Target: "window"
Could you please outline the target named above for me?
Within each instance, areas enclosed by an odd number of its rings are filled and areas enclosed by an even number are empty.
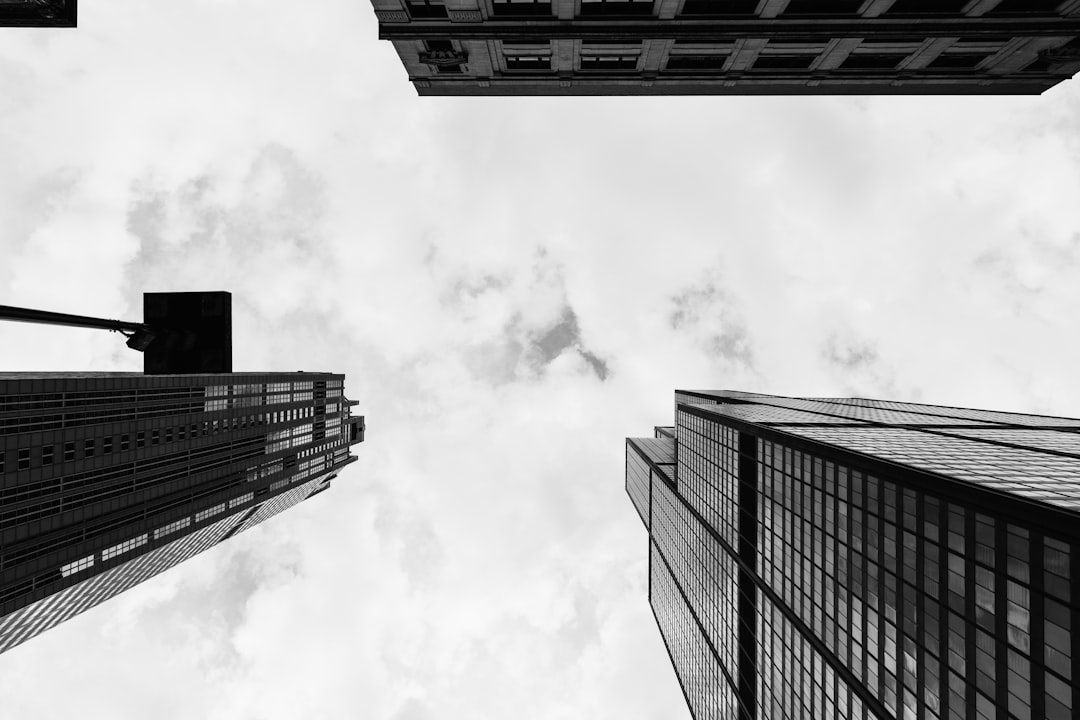
[[[506,57],[506,67],[508,71],[547,71],[551,69],[551,55],[540,55],[506,56]]]
[[[1022,68],[1022,72],[1048,72],[1052,66],[1048,60],[1040,57],[1034,60]]]
[[[804,70],[809,68],[817,56],[810,54],[802,55],[759,55],[752,68],[754,70]]]
[[[91,555],[74,562],[63,565],[60,569],[62,577],[66,577],[94,566],[95,556]]]
[[[1044,590],[1047,594],[1068,602],[1070,598],[1069,577],[1069,548],[1067,544],[1046,536],[1044,540]]]
[[[91,438],[84,441],[84,457],[88,458],[94,456],[96,451],[96,439]]]
[[[170,427],[165,430],[165,443],[169,443],[173,441],[173,435],[174,431],[172,427]]]
[[[904,54],[894,53],[892,54],[853,54],[848,56],[838,68],[842,70],[860,70],[864,71],[893,70],[908,55]]]
[[[682,11],[682,15],[729,15],[756,16],[756,10],[759,0],[685,0]]]
[[[896,0],[886,14],[947,14],[954,15],[961,14],[968,0]]]
[[[862,42],[863,45],[880,45],[884,44],[897,45],[918,45],[922,43],[925,38],[917,36],[901,36],[897,37],[886,37],[864,38]]]
[[[1048,598],[1045,601],[1045,662],[1047,667],[1066,677],[1070,677],[1071,673],[1070,617],[1068,608],[1064,605]]]
[[[144,544],[148,541],[148,534],[143,535],[121,543],[106,549],[101,552],[101,560],[105,561],[134,549]]]
[[[113,437],[110,436],[103,439],[103,454],[111,454],[113,451],[113,447],[114,441]]]
[[[653,14],[653,0],[581,0],[581,16],[648,16]]]
[[[1028,588],[1009,579],[1007,583],[1007,640],[1010,645],[1021,650],[1026,654],[1030,652],[1030,592]]]
[[[129,450],[130,445],[130,434],[122,434],[120,441],[120,450],[121,452]]]
[[[54,460],[54,446],[50,445],[47,445],[42,448],[41,464],[44,466],[53,464]]]
[[[668,60],[666,67],[667,70],[722,70],[727,62],[729,54],[697,54],[695,55],[671,55]]]
[[[419,0],[417,1],[411,1],[406,3],[411,18],[418,19],[443,19],[449,17],[446,8],[439,2],[433,2],[430,0]]]
[[[237,497],[230,500],[228,504],[230,508],[236,507],[246,502],[251,501],[254,497],[254,493],[250,492],[243,495]]]
[[[1057,9],[1062,0],[1002,0],[999,4],[987,12],[984,16],[1007,15],[1026,15],[1030,14],[1051,15],[1057,15]]]
[[[520,16],[552,16],[552,6],[550,2],[540,2],[536,0],[521,2],[511,2],[508,0],[493,0],[492,6],[494,15],[499,17]]]
[[[145,432],[139,431],[136,436],[136,446],[140,449],[145,447]]]
[[[581,71],[632,71],[636,69],[639,55],[635,54],[624,54],[582,55],[581,60]]]
[[[30,448],[18,449],[18,470],[27,470],[30,466]]]
[[[1010,649],[1007,656],[1008,675],[1007,684],[1009,695],[1008,708],[1011,715],[1024,720],[1031,720],[1030,713],[1031,698],[1030,693],[1030,661],[1014,651]]]
[[[72,440],[64,443],[64,462],[75,460],[75,444]]]
[[[199,512],[195,516],[195,522],[200,522],[214,515],[224,512],[227,506],[223,503]]]
[[[1045,707],[1047,720],[1074,720],[1075,716],[1071,711],[1072,705],[1071,699],[1072,693],[1070,687],[1052,674],[1048,672],[1045,677],[1046,689],[1045,699],[1046,703]]]
[[[791,0],[785,10],[783,15],[857,15],[864,0]]]
[[[166,525],[153,531],[155,540],[178,531],[191,525],[191,517],[187,517],[177,521]]]
[[[965,521],[963,508],[950,504],[948,512],[948,541],[949,549],[958,553],[965,553],[964,530],[964,523]]]
[[[934,498],[928,497],[924,497],[924,533],[927,539],[938,542],[939,538],[940,507],[938,501]]]
[[[160,431],[156,429],[151,431],[151,445],[155,445],[159,444],[160,440]]]
[[[945,53],[936,58],[927,65],[927,69],[951,69],[962,70],[973,69],[991,55],[984,53]]]

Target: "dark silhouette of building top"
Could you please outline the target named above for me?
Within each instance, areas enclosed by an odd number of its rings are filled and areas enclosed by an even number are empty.
[[[379,37],[393,43],[419,95],[816,94],[1039,94],[1080,70],[1080,0],[551,0],[372,0],[379,23]]]
[[[69,27],[73,28],[77,26],[77,0],[0,0],[0,27]]]

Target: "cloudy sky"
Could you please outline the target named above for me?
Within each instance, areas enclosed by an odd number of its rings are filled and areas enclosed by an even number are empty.
[[[673,388],[729,388],[793,395],[855,395],[1080,416],[1080,90],[1074,80],[1035,98],[417,98],[365,0],[323,0],[317,7],[278,0],[192,0],[182,3],[98,0],[81,7],[78,30],[0,30],[0,303],[138,320],[142,291],[227,290],[233,292],[236,369],[345,372],[347,394],[367,417],[368,438],[332,490],[1,656],[0,714],[3,718],[486,720],[686,720],[689,716],[646,600],[646,536],[623,490],[623,439],[671,422]],[[142,362],[115,334],[11,325],[0,328],[0,370],[139,370]]]

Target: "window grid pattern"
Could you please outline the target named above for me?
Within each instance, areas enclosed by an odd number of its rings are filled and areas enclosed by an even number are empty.
[[[148,535],[144,534],[105,549],[101,553],[101,560],[105,561],[128,552],[147,543],[148,539]]]
[[[842,718],[846,720],[876,720],[877,716],[867,711],[859,695],[836,672],[834,668],[766,596],[761,596],[757,614],[758,661],[757,688],[758,717],[773,720],[802,720],[806,718]]]
[[[625,489],[631,500],[634,507],[645,526],[649,527],[650,468],[646,462],[628,442],[626,448],[626,474]]]
[[[191,518],[190,516],[168,524],[154,531],[154,539],[156,540],[179,531],[191,525]]]
[[[223,538],[246,530],[294,505],[313,494],[325,481],[325,477],[317,477],[264,503],[253,514],[251,509],[240,510],[216,522],[149,551],[0,618],[0,653],[70,618],[211,547]],[[247,519],[236,525],[247,514]]]
[[[738,670],[737,569],[735,561],[696,518],[689,511],[668,485],[662,482],[653,482],[652,487],[652,515],[650,526],[654,543],[667,561],[676,582],[697,616],[708,639],[729,676],[735,679]]]
[[[323,403],[328,389],[341,395],[341,380],[219,384],[203,381],[202,386],[161,387],[167,383],[200,382],[200,378],[148,377],[140,374],[62,375],[28,381],[25,374],[0,374],[0,405],[5,412],[26,415],[54,410],[86,414],[118,411],[127,422],[78,432],[95,435],[34,447],[20,446],[31,437],[11,435],[6,424],[0,439],[0,456],[6,463],[0,486],[0,532],[5,532],[0,572],[23,565],[14,576],[6,572],[0,598],[6,613],[14,609],[13,600],[41,587],[71,559],[61,551],[72,543],[88,543],[93,538],[115,542],[121,522],[87,522],[92,518],[115,514],[125,506],[141,506],[144,517],[167,511],[185,502],[196,503],[208,494],[234,492],[252,473],[240,469],[269,452],[297,451],[294,457],[320,455],[299,462],[289,456],[274,462],[298,481],[327,470],[321,459],[331,453],[335,463],[348,461],[348,439],[340,434],[349,416],[348,404],[334,400],[329,414],[320,406],[286,407],[266,413],[250,413],[248,409],[263,405],[267,394],[288,396],[288,402]],[[145,427],[142,409],[177,411],[178,399],[198,403],[181,408],[205,413],[205,402],[215,402],[214,418],[187,423],[174,414],[158,427]],[[281,449],[268,442],[263,425],[302,422],[275,433],[288,433],[288,448]],[[22,542],[11,542],[11,531],[34,522],[48,540],[22,537]],[[68,524],[80,528],[60,535],[51,532]],[[37,391],[42,386],[64,390],[50,393]],[[80,384],[102,390],[76,390]]]
[[[250,492],[229,500],[228,505],[230,509],[251,501],[254,499],[254,492]]]
[[[755,605],[758,648],[757,698],[759,718],[878,717],[834,670],[841,665],[897,720],[1022,720],[1075,718],[1080,691],[1070,659],[1078,642],[1072,627],[1077,615],[1070,572],[1077,564],[1077,545],[1044,534],[1043,527],[996,515],[997,500],[976,508],[905,487],[901,477],[878,477],[759,437],[757,465],[757,574],[786,607],[773,607],[767,593],[759,593]],[[1057,462],[1070,463],[1072,458],[977,441],[982,438],[1021,445],[1029,434],[1047,450],[1070,453],[1073,434],[1064,425],[1048,426],[1029,416],[1030,428],[935,428],[933,433],[897,428],[782,427],[789,434],[845,438],[832,444],[850,448],[849,436],[887,438],[860,452],[918,467],[905,454],[933,459],[947,476],[961,477],[967,468],[1026,466],[1025,478],[1043,487],[1067,490],[1078,483],[1049,480]],[[664,558],[674,559],[669,568],[704,628],[710,602],[733,608],[736,582],[733,576],[730,595],[704,591],[687,566],[707,564],[699,548],[715,542],[711,535],[669,531],[696,521],[679,496],[692,506],[688,483],[697,480],[693,472],[717,474],[715,462],[702,443],[733,450],[739,435],[701,429],[713,422],[680,411],[678,418],[679,497],[665,487],[653,488],[653,540]],[[799,618],[830,654],[822,658],[788,616]],[[888,446],[896,437],[929,439],[929,451],[912,440],[890,456]],[[713,628],[703,636],[726,653]],[[709,413],[748,407],[732,404],[704,410]],[[946,437],[934,433],[969,434],[974,438]],[[964,423],[983,419],[977,412]]]
[[[831,408],[838,404],[918,413],[920,415],[943,416],[959,420],[1037,427],[1047,427],[1080,428],[1080,419],[1066,418],[977,409],[959,408],[912,403],[852,398],[838,398],[836,399],[825,399],[805,400],[819,406]]]
[[[65,565],[61,567],[61,575],[64,577],[80,572],[93,566],[95,562],[95,555],[90,555],[88,556],[76,561]]]
[[[195,522],[198,523],[203,521],[226,510],[226,503],[222,503],[201,511],[195,514]]]
[[[738,433],[733,428],[684,412],[677,414],[678,456],[678,490],[732,548],[737,547],[738,509]]]
[[[243,532],[257,525],[302,501],[316,492],[328,482],[326,474],[312,479],[295,488],[275,496],[257,507],[254,513],[241,523],[233,534]]]
[[[1050,537],[1040,538],[1036,528],[1026,528],[776,444],[760,443],[759,570],[762,579],[896,717],[996,720],[997,687],[1006,686],[1009,720],[1032,720],[1033,692],[1042,691],[1046,717],[1071,718],[1073,710],[1070,558],[1074,548]],[[1033,649],[1032,612],[1043,607],[1043,647]],[[1032,591],[1032,576],[1041,572],[1045,593]],[[1043,540],[1044,556],[1042,564],[1031,547]],[[818,705],[807,716],[834,716]]]
[[[679,680],[690,703],[695,720],[727,720],[738,717],[738,703],[735,691],[706,644],[703,636],[678,588],[676,580],[669,571],[660,552],[655,545],[650,544],[651,560],[650,594],[652,607],[662,636],[670,654]]]
[[[230,524],[236,520],[234,515],[105,571],[0,618],[0,652],[3,652],[72,617],[199,553],[212,545],[229,530]]]
[[[966,438],[946,436],[900,428],[834,428],[801,427],[786,429],[791,433],[870,455],[974,483],[987,488],[1007,491],[1012,494],[1037,500],[1071,510],[1080,509],[1080,458],[1052,455],[1031,450],[993,445]]]

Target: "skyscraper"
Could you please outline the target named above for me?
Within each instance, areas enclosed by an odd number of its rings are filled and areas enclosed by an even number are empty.
[[[653,438],[626,440],[626,490],[649,532],[649,599],[692,714],[697,720],[807,718],[998,720],[1070,720],[1080,715],[1080,631],[1080,420],[864,399],[807,399],[732,392],[676,391],[674,427],[656,427]]]
[[[379,23],[379,38],[391,41],[419,95],[428,95],[977,94],[1038,94],[1072,76],[1080,67],[1080,4],[1074,0],[372,0]]]
[[[343,467],[356,460],[349,447],[364,440],[364,417],[351,417],[352,402],[343,397],[343,375],[323,373],[237,373],[190,375],[91,373],[0,373],[0,653],[325,489]]]

